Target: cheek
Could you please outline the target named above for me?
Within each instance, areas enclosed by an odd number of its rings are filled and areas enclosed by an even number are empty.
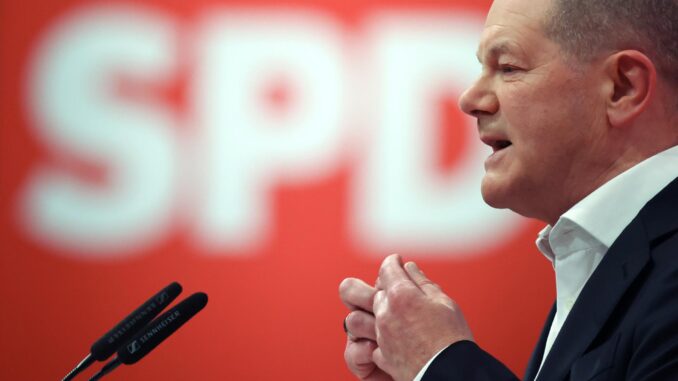
[[[507,102],[510,107],[504,107],[504,116],[510,138],[514,144],[515,149],[511,170],[513,175],[530,178],[534,183],[540,182],[544,176],[565,171],[570,158],[578,150],[583,142],[583,136],[571,120],[571,107],[558,101],[545,102],[544,98],[534,98],[531,93],[529,97],[515,98]]]

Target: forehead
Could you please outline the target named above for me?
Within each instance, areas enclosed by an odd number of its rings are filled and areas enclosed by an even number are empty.
[[[517,45],[528,45],[544,38],[543,25],[551,0],[495,0],[488,14],[479,47],[479,53],[502,53]]]
[[[490,25],[505,23],[520,25],[525,25],[532,24],[536,27],[540,26],[544,19],[548,10],[551,6],[552,0],[494,0],[486,20],[486,27]]]

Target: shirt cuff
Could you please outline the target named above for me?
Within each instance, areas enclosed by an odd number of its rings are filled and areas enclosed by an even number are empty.
[[[443,351],[448,347],[444,347],[439,351],[426,363],[412,381],[421,381],[426,371],[432,363],[438,356]]]

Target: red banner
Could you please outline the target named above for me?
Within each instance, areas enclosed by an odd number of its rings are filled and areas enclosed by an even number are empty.
[[[415,262],[462,306],[478,343],[521,374],[554,296],[551,267],[532,244],[540,225],[483,204],[478,188],[488,150],[478,140],[474,121],[456,108],[457,97],[480,71],[474,54],[489,1],[191,1],[41,1],[3,2],[0,17],[0,111],[0,245],[2,298],[0,378],[33,380],[62,378],[88,351],[91,344],[145,299],[174,279],[182,283],[186,294],[204,290],[210,298],[206,309],[137,365],[116,370],[109,379],[228,380],[352,380],[343,363],[344,334],[340,325],[347,312],[338,300],[337,285],[347,275],[374,281],[381,259],[394,251]]]

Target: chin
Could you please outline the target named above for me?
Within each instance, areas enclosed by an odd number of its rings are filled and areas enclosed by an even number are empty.
[[[539,213],[543,209],[536,209],[533,202],[541,198],[535,193],[526,191],[529,189],[518,187],[518,183],[514,182],[511,184],[507,181],[498,181],[499,179],[487,176],[482,180],[481,191],[482,197],[486,204],[497,209],[508,209],[524,217],[537,219],[549,223],[553,223],[543,213]]]
[[[494,208],[502,209],[509,208],[509,204],[508,199],[510,198],[509,195],[508,187],[502,186],[498,181],[490,179],[486,176],[483,180],[481,186],[481,194],[483,199],[485,203]]]
[[[505,176],[494,176],[486,174],[481,183],[481,194],[485,203],[491,207],[498,209],[509,209],[519,214],[524,215],[521,207],[527,196],[517,197],[521,192],[515,181],[511,181]]]

